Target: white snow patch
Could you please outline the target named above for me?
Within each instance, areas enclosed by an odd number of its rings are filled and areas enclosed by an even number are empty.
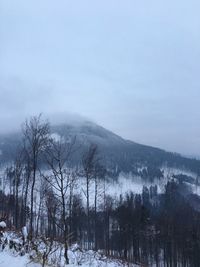
[[[0,227],[2,228],[6,228],[6,223],[3,221],[0,222]]]
[[[22,234],[24,238],[25,242],[27,240],[28,234],[27,227],[25,226],[23,227],[22,228]]]
[[[67,267],[77,267],[81,265],[83,267],[100,267],[98,266],[105,267],[139,267],[138,265],[132,264],[123,263],[117,260],[111,259],[106,258],[105,255],[103,258],[100,254],[93,252],[95,251],[89,251],[82,253],[80,251],[80,255],[77,254],[70,250],[68,252],[70,263]],[[5,250],[2,252],[0,252],[0,266],[3,267],[41,267],[41,264],[35,263],[30,261],[28,254],[24,256],[14,255],[9,250]],[[66,266],[62,260],[60,262],[60,266],[64,267]]]
[[[61,136],[60,135],[56,133],[52,133],[51,136],[51,137],[54,141],[59,142],[61,141]]]
[[[107,190],[106,193],[111,196],[115,196],[124,195],[131,192],[135,194],[141,194],[143,190],[144,185],[145,186],[149,188],[152,186],[157,185],[158,191],[158,193],[160,193],[164,191],[164,187],[166,183],[166,180],[163,178],[159,179],[155,179],[154,182],[147,182],[143,180],[140,176],[135,176],[130,173],[131,174],[127,174],[121,173],[116,181],[110,181],[108,184]]]
[[[189,176],[195,178],[197,177],[197,174],[193,172],[183,169],[175,168],[166,167],[162,167],[161,170],[162,172],[163,170],[164,177],[169,178],[173,176],[173,175],[177,175],[181,174]]]
[[[24,257],[18,256],[16,257],[12,255],[12,254],[7,251],[2,251],[4,252],[0,252],[0,266],[3,267],[33,267],[37,267],[41,266],[41,265],[33,263],[30,263],[30,259],[29,261],[28,256],[22,256]]]

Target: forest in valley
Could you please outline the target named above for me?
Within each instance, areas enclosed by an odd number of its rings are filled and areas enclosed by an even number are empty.
[[[39,238],[48,241],[48,247],[55,241],[63,244],[65,261],[67,265],[69,261],[68,253],[69,247],[76,243],[79,245],[80,249],[97,251],[111,258],[117,258],[130,263],[134,263],[140,266],[186,266],[200,267],[200,210],[187,199],[184,194],[188,189],[185,183],[172,179],[166,184],[164,192],[159,193],[156,184],[149,187],[143,186],[142,194],[135,194],[130,192],[124,195],[112,196],[107,193],[109,171],[103,165],[96,144],[91,144],[81,155],[81,160],[75,167],[72,161],[73,155],[81,148],[76,146],[76,135],[69,139],[52,137],[49,123],[43,120],[41,116],[35,116],[26,121],[22,127],[22,140],[14,161],[7,166],[1,174],[0,209],[0,221],[6,221],[7,231],[21,232],[23,227],[27,227],[28,236],[23,245],[34,247],[34,243]],[[196,195],[194,202],[199,204],[199,199]]]

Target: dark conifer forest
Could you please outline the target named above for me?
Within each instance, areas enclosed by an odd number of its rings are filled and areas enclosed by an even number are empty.
[[[0,0],[0,267],[200,267],[200,77],[200,0]]]
[[[78,242],[82,249],[99,251],[111,258],[115,258],[142,266],[186,266],[200,267],[200,198],[192,193],[184,179],[179,179],[175,176],[171,177],[165,186],[163,192],[158,192],[158,185],[144,186],[141,194],[130,192],[122,195],[114,196],[107,194],[107,186],[108,172],[101,162],[97,146],[92,143],[82,155],[82,159],[76,167],[71,165],[71,156],[77,151],[76,138],[72,138],[70,142],[63,139],[56,140],[51,137],[49,125],[38,116],[32,118],[24,123],[22,129],[23,136],[21,146],[14,162],[7,167],[1,178],[3,185],[0,194],[0,220],[6,222],[9,231],[20,232],[25,225],[28,229],[28,240],[32,242],[42,236],[53,241],[58,241],[64,244],[66,264],[68,260],[68,250],[71,245]]]

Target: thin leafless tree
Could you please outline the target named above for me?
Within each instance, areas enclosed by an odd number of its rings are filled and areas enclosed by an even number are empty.
[[[46,180],[51,186],[55,195],[60,202],[61,212],[61,225],[56,224],[61,229],[63,233],[64,239],[64,253],[66,264],[69,264],[68,253],[68,245],[70,236],[69,229],[68,221],[67,217],[69,214],[68,204],[70,200],[70,194],[72,193],[72,189],[75,182],[76,176],[74,172],[70,167],[70,160],[74,150],[75,142],[75,138],[68,142],[62,138],[59,140],[51,140],[49,148],[46,154],[46,159],[51,172],[43,175]]]
[[[39,160],[41,155],[45,150],[46,147],[48,143],[50,130],[49,123],[45,121],[43,121],[41,115],[37,116],[33,116],[28,120],[26,120],[22,127],[23,137],[24,148],[26,152],[29,159],[29,171],[31,175],[31,187],[30,192],[31,190],[30,213],[30,234],[29,236],[30,240],[32,239],[34,230],[33,225],[33,213],[34,197],[34,193],[36,181],[36,177],[39,165]]]

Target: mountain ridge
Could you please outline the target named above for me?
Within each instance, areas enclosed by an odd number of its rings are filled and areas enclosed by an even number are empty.
[[[127,140],[97,124],[88,120],[80,122],[71,123],[61,123],[57,125],[55,124],[51,126],[51,133],[54,134],[65,137],[71,137],[76,136],[76,141],[79,146],[80,143],[84,151],[90,144],[97,144],[103,163],[111,172],[114,176],[118,176],[121,171],[127,173],[131,172],[135,175],[141,175],[145,180],[149,175],[149,179],[158,178],[162,178],[161,168],[164,166],[186,170],[193,172],[195,175],[200,176],[200,160],[188,158],[178,153],[170,152],[160,148],[137,143],[131,140]],[[0,162],[5,162],[13,159],[16,150],[19,145],[21,135],[19,132],[6,135],[0,135]],[[76,154],[77,160],[81,160],[82,151]]]

